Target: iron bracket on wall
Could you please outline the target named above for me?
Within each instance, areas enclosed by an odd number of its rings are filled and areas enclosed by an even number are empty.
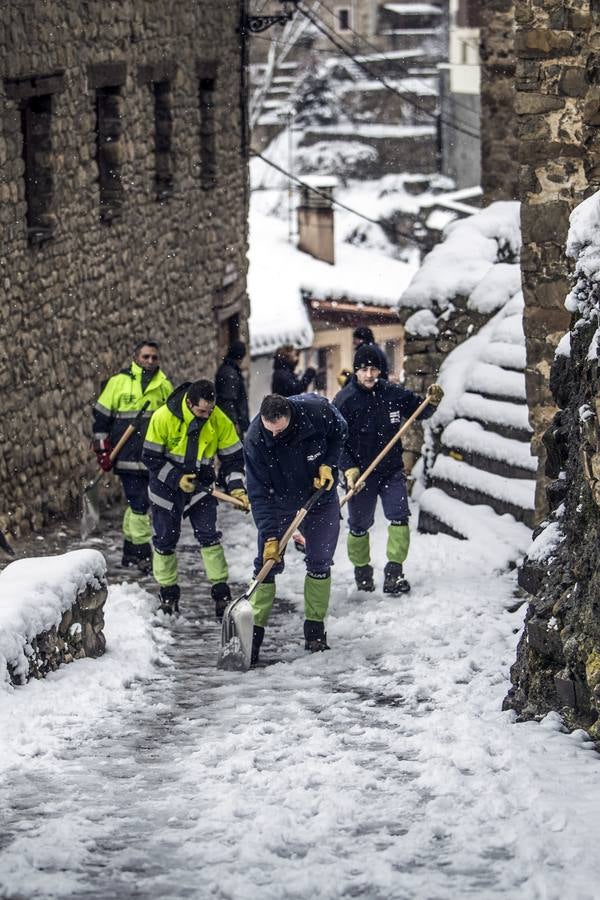
[[[284,5],[284,10],[281,14],[263,15],[244,15],[241,23],[240,30],[243,35],[256,34],[265,31],[272,26],[278,24],[283,26],[287,22],[292,20],[296,10],[295,8],[299,0],[278,0]]]

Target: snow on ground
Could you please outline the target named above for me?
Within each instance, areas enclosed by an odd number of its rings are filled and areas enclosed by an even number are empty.
[[[242,675],[215,671],[218,630],[189,587],[183,592],[181,620],[158,627],[157,619],[151,635],[148,597],[136,586],[112,587],[107,616],[109,653],[100,661],[82,661],[0,699],[2,732],[9,751],[1,762],[11,790],[0,787],[1,807],[12,817],[1,842],[0,893],[9,896],[257,899],[362,897],[377,900],[432,900],[503,897],[527,900],[590,900],[597,896],[596,849],[600,798],[599,759],[582,733],[563,734],[558,716],[547,716],[543,723],[515,724],[513,714],[500,711],[524,611],[511,612],[516,575],[500,571],[525,529],[504,519],[503,543],[414,534],[406,570],[414,589],[401,599],[355,592],[342,540],[337,554],[329,629],[330,653],[307,656],[301,646],[303,561],[295,551],[288,552],[287,571],[278,581],[278,607],[262,655],[275,664]],[[224,529],[234,580],[246,580],[254,548],[251,523],[227,510]],[[379,583],[385,554],[385,524],[379,519],[375,527],[374,558]],[[199,555],[186,531],[181,556],[192,575]]]
[[[23,687],[6,686],[0,695],[0,730],[2,752],[0,756],[0,782],[11,767],[30,764],[52,767],[56,753],[60,756],[66,752],[65,739],[72,728],[80,738],[93,734],[98,718],[104,716],[107,708],[114,707],[123,715],[129,705],[141,701],[141,682],[155,674],[155,665],[161,658],[160,644],[165,642],[165,634],[154,630],[150,623],[150,612],[155,606],[154,598],[137,586],[124,584],[110,586],[105,608],[107,651],[99,660],[83,659],[62,667],[42,681],[33,680]],[[50,569],[61,557],[17,561],[16,566]],[[101,556],[95,551],[76,551],[81,554]]]

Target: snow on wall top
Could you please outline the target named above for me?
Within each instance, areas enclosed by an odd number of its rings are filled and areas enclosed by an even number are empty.
[[[6,671],[7,662],[18,670],[22,663],[27,671],[25,649],[34,637],[59,623],[65,611],[71,608],[78,594],[84,591],[89,584],[101,585],[106,575],[106,563],[102,554],[97,550],[85,549],[70,552],[57,556],[24,559],[10,563],[0,574],[0,668]]]
[[[597,318],[599,305],[597,284],[600,279],[600,192],[596,192],[576,207],[570,215],[570,226],[567,243],[567,253],[577,259],[574,275],[575,282],[573,288],[565,300],[565,306],[570,313],[577,312],[582,316],[575,328]],[[588,359],[596,359],[600,354],[600,326],[594,334],[589,344]],[[568,355],[571,346],[563,338],[559,344],[560,352],[557,347],[557,355]]]
[[[465,219],[449,223],[444,232],[444,240],[429,253],[401,299],[400,306],[423,309],[430,308],[435,304],[445,309],[457,295],[467,296],[470,309],[486,314],[502,308],[520,286],[519,263],[503,263],[499,257],[500,252],[507,248],[512,256],[518,257],[521,245],[519,210],[519,203],[500,201]]]

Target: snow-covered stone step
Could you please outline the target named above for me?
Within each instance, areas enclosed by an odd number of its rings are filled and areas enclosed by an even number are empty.
[[[526,364],[526,350],[525,346],[498,340],[490,342],[480,353],[480,360],[506,369],[518,371],[524,371]]]
[[[497,365],[479,361],[474,364],[467,377],[464,388],[468,391],[481,394],[487,397],[510,398],[516,401],[526,402],[525,374],[504,369]]]
[[[502,477],[446,456],[438,455],[430,472],[431,485],[440,488],[450,495],[472,505],[481,504],[490,506],[500,515],[508,513],[532,526],[535,506],[535,479],[530,480]]]
[[[488,429],[506,437],[524,441],[529,440],[532,431],[528,418],[528,409],[526,405],[485,398],[477,394],[465,392],[456,403],[455,416],[480,422]]]
[[[494,341],[500,341],[517,345],[523,346],[525,341],[524,336],[522,318],[522,314],[517,314],[508,316],[496,325],[493,336]]]
[[[504,477],[532,479],[537,471],[537,459],[530,454],[530,443],[503,437],[496,433],[487,431],[479,422],[462,419],[455,419],[445,428],[441,436],[442,445],[452,451],[452,455],[460,453],[462,460],[476,467]]]
[[[520,555],[525,553],[531,541],[531,530],[525,525],[515,520],[512,515],[498,516],[489,505],[471,505],[450,496],[438,488],[432,487],[427,489],[419,496],[419,530],[428,533],[436,533],[440,531],[465,539],[471,539],[479,543],[490,541],[506,543],[516,547]]]

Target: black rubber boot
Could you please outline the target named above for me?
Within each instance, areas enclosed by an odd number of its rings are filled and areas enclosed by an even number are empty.
[[[142,574],[147,574],[151,571],[152,553],[152,548],[150,543],[146,543],[137,545],[126,539],[123,544],[122,567],[126,567],[135,566]]]
[[[404,576],[402,565],[398,563],[388,562],[385,567],[384,572],[384,579],[383,592],[393,595],[398,595],[410,591],[410,585]]]
[[[264,638],[265,628],[260,626],[253,626],[253,634],[251,654],[251,666],[257,665],[259,660],[259,653]]]
[[[160,609],[166,614],[175,614],[179,613],[179,609],[180,589],[178,585],[173,585],[171,586],[162,586],[159,593],[160,605]]]
[[[324,623],[310,620],[305,620],[304,625],[305,649],[313,653],[331,649],[327,644],[327,636],[324,627]]]
[[[369,564],[364,566],[358,566],[354,568],[354,575],[357,588],[359,590],[370,592],[375,591],[375,586],[373,576],[373,568]]]
[[[231,599],[231,594],[229,586],[226,582],[223,582],[212,585],[211,590],[211,596],[215,604],[215,615],[218,621],[222,620],[225,610]]]

